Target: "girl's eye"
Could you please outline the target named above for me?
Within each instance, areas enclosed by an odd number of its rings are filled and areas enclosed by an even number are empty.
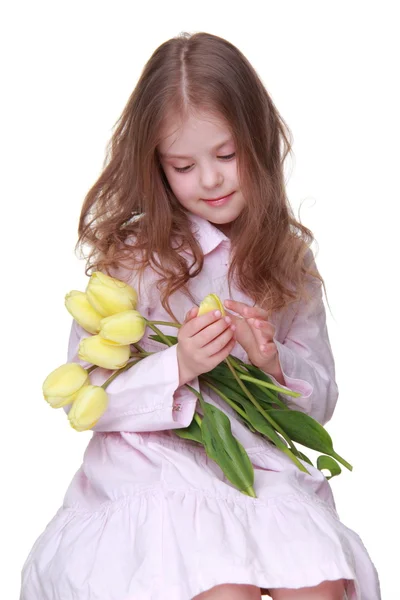
[[[181,168],[173,167],[175,171],[182,173],[188,172],[186,171],[191,168],[189,166]],[[232,159],[235,155],[236,154],[235,152],[231,154],[226,156],[222,156],[216,157],[224,160],[228,160]]]

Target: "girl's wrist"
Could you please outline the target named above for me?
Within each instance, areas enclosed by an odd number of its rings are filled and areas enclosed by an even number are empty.
[[[191,381],[194,377],[194,376],[190,374],[185,366],[181,356],[180,351],[179,343],[178,342],[177,349],[177,357],[178,367],[179,383],[179,387],[180,387],[186,384]]]
[[[265,365],[260,367],[262,371],[263,371],[268,375],[274,377],[277,382],[282,385],[285,385],[285,379],[281,367],[278,355],[273,360],[269,360]]]

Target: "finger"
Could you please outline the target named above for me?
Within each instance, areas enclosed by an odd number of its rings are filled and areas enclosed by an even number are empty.
[[[200,316],[193,318],[187,323],[186,332],[188,337],[192,337],[198,333],[207,326],[221,318],[221,311],[217,310],[218,311],[212,311]]]
[[[197,314],[198,310],[198,307],[192,307],[186,314],[185,316],[184,323],[186,323],[190,320],[194,318]]]
[[[229,299],[224,301],[224,305],[235,312],[246,318],[256,318],[267,319],[269,315],[267,311],[261,307],[255,306],[251,306],[242,302],[231,300]]]
[[[274,325],[268,321],[261,319],[249,318],[248,322],[255,330],[260,332],[263,336],[272,339],[275,334],[275,330],[276,330]]]
[[[235,329],[235,327],[232,323],[231,318],[227,316],[219,319],[217,321],[211,324],[198,333],[196,341],[199,345],[198,347],[202,348],[208,345],[212,341],[218,337],[221,333],[230,328],[233,332]]]
[[[229,312],[231,311],[225,309],[225,314],[231,318],[233,322],[235,322],[239,320],[243,321],[244,320],[242,316],[232,313],[234,312]]]
[[[234,332],[230,327],[227,329],[217,337],[210,342],[204,349],[206,350],[209,357],[213,356],[217,354],[223,350],[227,344],[231,343],[234,337]]]
[[[234,336],[225,346],[220,352],[218,352],[212,356],[215,365],[217,365],[223,361],[232,351],[235,346],[236,342],[236,340]]]
[[[248,321],[255,339],[259,351],[264,354],[269,350],[271,342],[275,346],[273,339],[275,331],[275,329],[273,325],[265,321],[256,320],[251,318]]]

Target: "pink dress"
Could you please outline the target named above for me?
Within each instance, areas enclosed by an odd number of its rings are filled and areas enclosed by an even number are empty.
[[[380,594],[376,570],[359,536],[339,520],[329,483],[321,472],[307,465],[312,474],[304,474],[280,451],[267,441],[250,431],[235,417],[235,413],[207,387],[201,386],[205,400],[217,406],[230,416],[233,433],[245,448],[254,466],[256,498],[247,497],[234,488],[199,444],[178,438],[172,430],[190,425],[196,406],[196,398],[187,388],[179,386],[176,346],[169,348],[147,339],[140,342],[145,349],[158,351],[115,379],[108,388],[109,407],[95,427],[81,465],[67,490],[63,504],[35,543],[23,567],[21,600],[187,600],[216,585],[226,583],[252,584],[265,590],[278,587],[296,588],[316,585],[325,580],[348,579],[347,595],[350,600],[379,600]],[[275,337],[286,386],[302,394],[290,405],[309,414],[324,425],[331,417],[339,397],[321,293],[318,289],[312,301],[274,315]],[[230,240],[209,222],[191,215],[192,224],[205,256],[203,271],[191,281],[191,291],[198,304],[209,293],[250,303],[249,298],[235,288],[229,293],[226,277],[230,250]],[[150,320],[172,320],[162,307],[155,287],[156,275],[150,270],[141,289],[139,309]],[[90,335],[73,321],[67,361],[78,361],[77,351],[80,338]],[[176,293],[170,305],[180,322],[193,304],[185,295]],[[91,375],[92,383],[100,384],[112,373],[99,368]],[[245,351],[237,343],[232,354],[248,362]],[[176,336],[176,330],[163,326],[163,332]],[[127,274],[130,283],[135,287],[135,281]],[[196,378],[191,384],[200,389]]]

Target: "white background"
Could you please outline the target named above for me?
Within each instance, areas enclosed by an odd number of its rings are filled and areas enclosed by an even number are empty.
[[[20,570],[31,546],[62,503],[64,493],[80,463],[91,432],[77,433],[69,427],[63,410],[52,410],[42,398],[41,385],[48,373],[65,361],[71,319],[64,307],[64,295],[72,289],[85,289],[84,261],[74,255],[79,212],[84,197],[100,173],[107,141],[144,65],[157,46],[183,31],[205,31],[224,37],[239,47],[255,67],[293,134],[295,162],[288,164],[288,194],[296,215],[313,231],[319,245],[317,263],[326,283],[331,311],[327,315],[340,392],[338,407],[328,427],[338,452],[355,465],[352,473],[345,471],[331,482],[341,520],[361,536],[379,572],[384,600],[399,599],[398,570],[399,502],[394,490],[398,474],[399,385],[398,380],[398,285],[399,153],[398,28],[395,17],[395,2],[248,1],[240,3],[196,2],[137,3],[133,2],[13,2],[1,16],[2,91],[1,96],[2,167],[1,206],[2,281],[1,472],[1,541],[3,557],[0,597],[10,599],[18,598]]]

